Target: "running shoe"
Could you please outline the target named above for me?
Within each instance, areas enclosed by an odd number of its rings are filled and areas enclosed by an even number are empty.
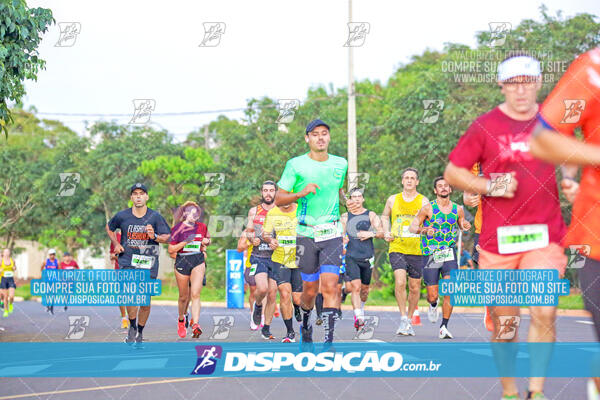
[[[13,312],[13,307],[14,303],[9,303],[8,306],[8,310],[10,314]]]
[[[429,305],[428,314],[428,318],[431,323],[435,323],[437,322],[439,317],[438,309],[438,305],[437,302],[435,307],[433,307],[430,303]]]
[[[494,329],[493,321],[489,312],[489,307],[487,306],[485,306],[485,310],[484,321],[485,326],[488,331],[492,332]]]
[[[8,309],[6,308],[5,308],[3,313],[3,317],[8,317],[9,315]]]
[[[180,338],[185,338],[187,333],[187,330],[185,325],[185,321],[182,321],[178,320],[177,327],[177,332]]]
[[[414,330],[410,321],[408,321],[408,336],[414,336],[416,335]]]
[[[194,323],[192,326],[192,338],[198,338],[202,333],[202,331],[199,325],[200,324]]]
[[[301,322],[302,320],[302,314],[301,316],[300,306],[298,306],[294,305],[294,310],[295,320],[296,318],[297,322]]]
[[[254,305],[252,317],[252,319],[255,325],[261,325],[262,305],[257,305],[255,301]]]
[[[124,343],[130,344],[134,343],[136,340],[137,335],[137,331],[136,327],[130,325],[127,336],[124,341],[126,342]]]
[[[251,315],[250,322],[250,329],[253,330],[257,330],[259,326],[254,323],[253,319],[253,315]]]
[[[439,333],[439,338],[442,339],[453,339],[453,335],[450,332],[445,325],[441,327]]]
[[[138,333],[136,337],[135,338],[135,344],[134,342],[135,347],[142,347],[143,340],[143,336],[142,333]]]
[[[280,316],[279,308],[277,305],[274,312],[274,317],[277,318]]]
[[[348,293],[345,291],[345,287],[343,287],[342,290],[341,298],[341,302],[342,304],[346,302],[345,301],[347,297]]]
[[[294,343],[295,341],[295,332],[291,331],[293,332],[288,332],[284,338],[283,337],[282,343]]]
[[[47,311],[50,312],[53,316],[54,314],[54,310],[53,306],[48,306],[48,307]]]
[[[593,379],[589,379],[587,383],[587,399],[590,400],[600,400],[600,395]]]
[[[548,400],[548,398],[542,393],[544,392],[536,392],[532,394],[530,393],[527,399],[538,400]]]
[[[313,330],[311,325],[308,329],[307,329],[302,326],[301,327],[301,341],[307,343],[312,343],[312,338]]]
[[[121,324],[121,329],[128,329],[129,327],[130,322],[129,322],[128,318],[124,317],[122,317]]]
[[[265,329],[265,327],[264,326],[261,330],[261,334],[263,339],[268,340],[273,340],[275,339],[273,335],[271,334],[270,329]]]
[[[67,306],[64,306],[64,312],[66,312],[68,308]]]
[[[186,330],[191,324],[190,323],[189,317],[189,313],[186,312],[184,316],[184,321]]]
[[[342,313],[341,309],[337,309],[336,314],[337,321],[338,320],[342,320]]]
[[[518,394],[516,395],[503,395],[501,398],[501,400],[521,400],[520,396]]]
[[[357,331],[361,330],[364,326],[365,325],[364,320],[354,317],[354,326]]]
[[[401,335],[406,336],[409,334],[408,331],[408,327],[409,323],[407,317],[402,317],[398,328],[396,332],[396,335]]]

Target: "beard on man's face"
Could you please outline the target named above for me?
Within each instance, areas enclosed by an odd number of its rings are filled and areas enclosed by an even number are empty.
[[[268,205],[272,204],[274,201],[274,197],[266,198],[263,196],[262,197],[262,202]]]

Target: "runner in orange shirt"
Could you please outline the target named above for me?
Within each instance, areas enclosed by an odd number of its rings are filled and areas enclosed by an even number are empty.
[[[584,167],[580,182],[579,193],[569,199],[573,204],[571,223],[564,243],[572,248],[584,248],[589,255],[579,273],[584,301],[587,309],[592,313],[597,335],[600,340],[600,279],[600,230],[597,225],[600,218],[600,48],[596,48],[578,57],[571,65],[542,105],[538,125],[534,131],[530,144],[531,152],[536,157],[561,165],[568,164]],[[600,390],[600,378],[594,378],[596,385],[588,384],[588,393],[592,393]],[[584,142],[575,139],[574,134],[576,128],[582,128]]]

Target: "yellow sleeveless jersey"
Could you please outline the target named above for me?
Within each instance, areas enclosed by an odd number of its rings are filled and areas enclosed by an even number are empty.
[[[419,194],[411,202],[407,202],[402,198],[402,193],[396,194],[394,203],[391,212],[391,232],[394,238],[389,247],[389,253],[396,252],[411,255],[422,255],[420,243],[420,235],[410,233],[408,228],[414,218],[422,206],[423,199],[423,195]]]
[[[274,207],[267,213],[263,227],[264,232],[275,232],[279,245],[273,252],[271,260],[283,265],[287,268],[297,268],[296,261],[296,229],[297,223],[296,210],[285,212],[278,207]]]
[[[4,259],[0,257],[1,260],[0,265],[0,277],[5,276],[5,272],[8,272],[7,277],[11,277],[13,276],[13,272],[14,262],[12,258],[11,257],[10,262],[8,265],[4,263]]]

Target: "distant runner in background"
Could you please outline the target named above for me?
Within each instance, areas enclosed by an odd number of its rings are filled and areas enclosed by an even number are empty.
[[[48,258],[42,264],[42,269],[58,269],[58,261],[56,257],[56,252],[53,248],[48,251]],[[50,304],[46,306],[46,311],[51,313],[53,316],[54,312],[54,309],[53,304]]]
[[[3,317],[6,317],[13,312],[14,295],[16,287],[14,277],[16,270],[16,266],[14,260],[12,259],[10,249],[6,248],[2,253],[0,265],[0,272],[1,276],[0,281],[0,297],[4,305]]]

